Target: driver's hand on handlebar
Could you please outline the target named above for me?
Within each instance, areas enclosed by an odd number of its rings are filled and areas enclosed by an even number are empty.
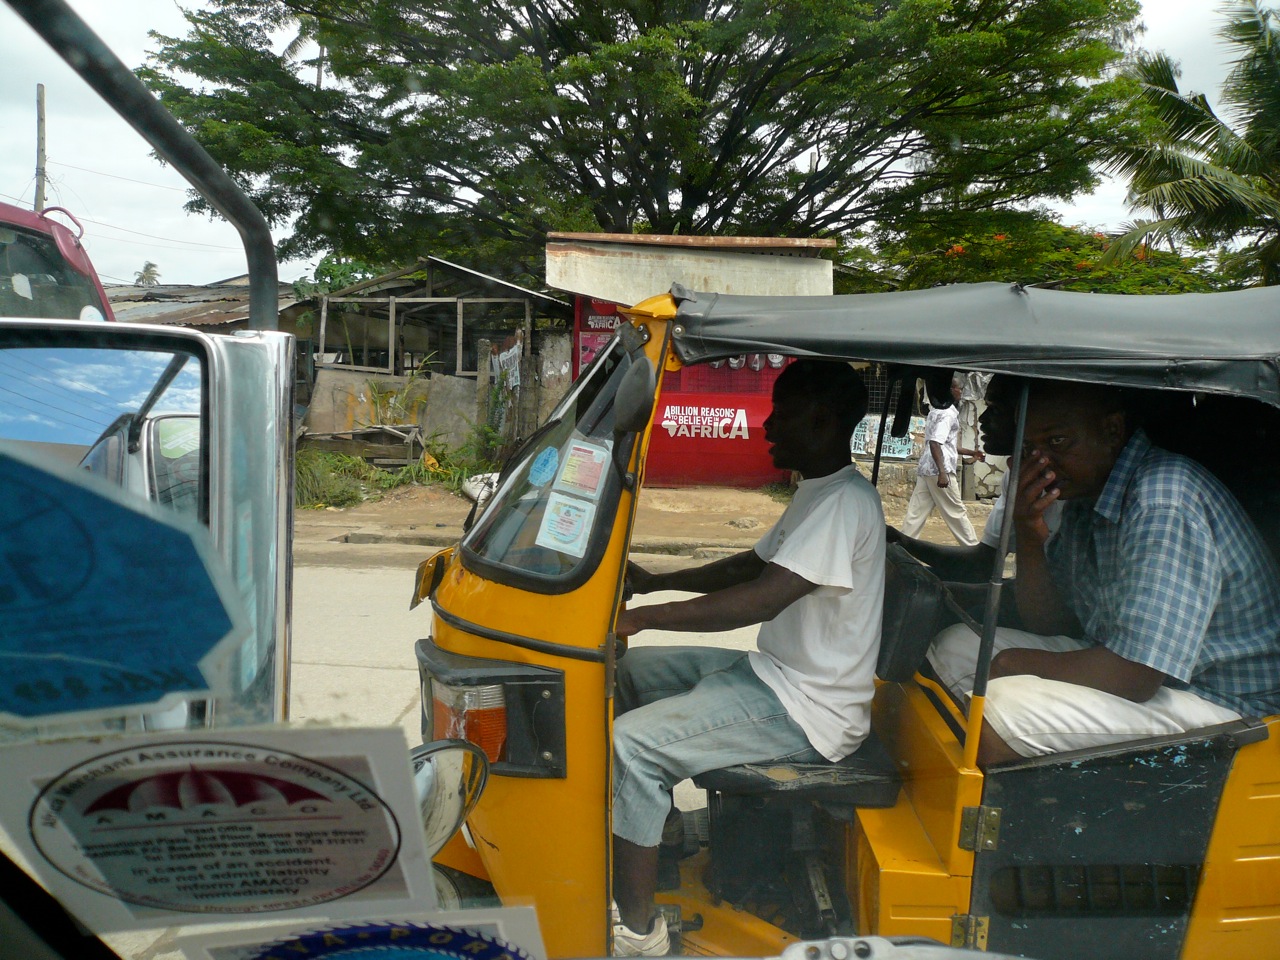
[[[653,592],[655,575],[645,570],[632,561],[628,561],[624,584],[624,599],[630,599],[633,595]]]

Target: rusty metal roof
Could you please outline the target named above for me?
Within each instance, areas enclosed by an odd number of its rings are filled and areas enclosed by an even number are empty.
[[[235,282],[234,278],[229,282],[206,285],[159,285],[149,286],[123,285],[106,287],[106,293],[118,321],[148,324],[205,327],[230,326],[248,322],[249,314],[250,288]],[[298,303],[291,284],[279,284],[279,309],[283,310]]]

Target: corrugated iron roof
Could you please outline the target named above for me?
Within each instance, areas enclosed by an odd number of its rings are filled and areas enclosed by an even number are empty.
[[[204,285],[158,285],[143,287],[132,285],[111,286],[104,288],[118,321],[163,325],[202,326],[226,326],[249,321],[249,287],[233,283]],[[280,284],[279,310],[283,310],[298,303],[291,284]]]
[[[572,311],[572,304],[553,296],[526,288],[435,256],[420,257],[415,264],[377,277],[362,281],[340,290],[329,292],[328,297],[339,297],[385,293],[391,288],[403,286],[413,288],[422,286],[421,280],[396,283],[411,274],[420,272],[430,267],[469,281],[500,294],[505,294],[513,298],[529,298],[555,313]]]

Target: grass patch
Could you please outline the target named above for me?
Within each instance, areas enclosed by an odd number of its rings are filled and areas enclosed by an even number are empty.
[[[295,504],[300,507],[322,508],[327,506],[342,507],[358,503],[366,499],[368,488],[377,481],[377,474],[381,472],[361,458],[302,446],[297,452],[295,460]]]
[[[787,483],[776,482],[764,485],[760,490],[772,500],[776,502],[786,504],[790,503],[793,497],[795,490],[793,486]]]

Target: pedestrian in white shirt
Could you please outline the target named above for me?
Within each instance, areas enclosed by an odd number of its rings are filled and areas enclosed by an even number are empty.
[[[979,542],[960,498],[956,472],[961,451],[958,445],[959,427],[959,412],[957,407],[963,387],[957,378],[952,377],[948,385],[926,381],[926,390],[930,406],[926,421],[924,448],[918,463],[916,483],[900,531],[907,537],[918,537],[927,519],[935,508],[940,512],[953,536],[964,546],[973,546]],[[962,453],[983,460],[983,453],[966,449]]]

